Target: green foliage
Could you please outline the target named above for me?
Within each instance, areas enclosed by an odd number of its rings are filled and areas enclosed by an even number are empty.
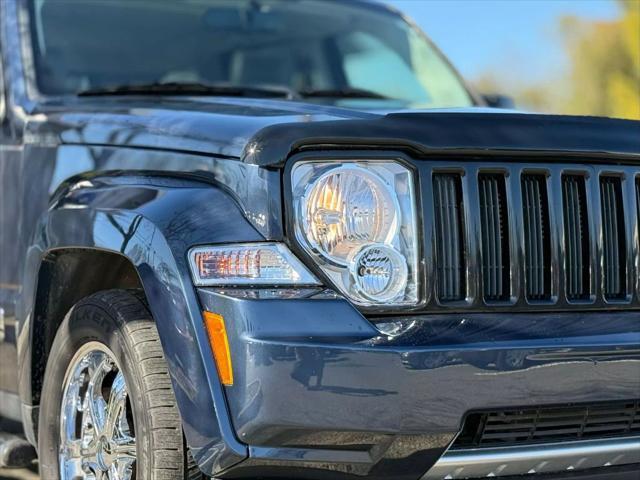
[[[623,16],[618,20],[611,22],[584,22],[574,18],[564,18],[561,26],[567,50],[572,63],[569,79],[572,87],[566,111],[579,114],[590,114],[640,119],[640,12],[636,7],[640,2],[623,2],[625,7]]]
[[[592,115],[640,119],[640,0],[619,0],[622,13],[619,19],[612,21],[588,21],[575,17],[563,17],[558,26],[569,63],[567,72],[559,78],[548,79],[542,84],[526,85],[520,84],[510,89],[518,105],[535,110],[584,115]],[[481,91],[495,91],[500,83],[488,76],[477,82]]]

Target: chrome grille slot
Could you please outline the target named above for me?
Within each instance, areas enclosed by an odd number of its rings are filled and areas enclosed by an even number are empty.
[[[601,208],[602,212],[603,258],[603,291],[605,299],[617,299],[624,298],[626,294],[626,247],[624,221],[624,213],[621,188],[621,179],[617,177],[601,177],[600,182]]]
[[[569,300],[576,300],[587,299],[590,294],[590,251],[588,235],[589,224],[588,223],[585,178],[581,176],[568,175],[563,178],[563,204],[565,248],[565,271],[566,295]]]
[[[550,250],[550,231],[546,179],[545,175],[523,175],[521,182],[523,205],[524,244],[525,262],[525,295],[530,300],[547,300],[550,296],[550,275],[551,271]]]
[[[479,179],[479,199],[481,227],[481,247],[483,296],[486,301],[502,301],[510,298],[510,260],[505,183],[504,176],[495,174],[480,174]]]
[[[437,283],[437,294],[440,301],[445,302],[458,301],[465,298],[465,263],[464,254],[461,180],[459,175],[453,174],[435,174],[433,178],[433,191],[435,212]]]

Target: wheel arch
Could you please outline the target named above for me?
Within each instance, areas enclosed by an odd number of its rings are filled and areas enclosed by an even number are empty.
[[[83,298],[103,290],[118,289],[127,289],[144,290],[141,280],[135,267],[129,259],[120,253],[94,248],[55,248],[44,255],[37,275],[37,283],[33,308],[31,351],[31,395],[33,404],[39,404],[43,378],[51,346],[60,325],[71,308]]]
[[[188,266],[188,250],[195,245],[209,243],[252,242],[265,240],[247,220],[233,198],[223,189],[200,182],[162,177],[128,175],[124,177],[96,177],[90,182],[70,183],[67,190],[57,194],[47,212],[41,217],[26,259],[21,303],[18,307],[19,329],[18,339],[19,383],[26,434],[35,444],[42,376],[45,370],[49,347],[64,316],[80,299],[98,291],[112,289],[138,289],[143,291],[158,330],[172,380],[187,442],[198,465],[208,475],[215,474],[246,458],[248,449],[236,438],[202,320],[201,308]]]

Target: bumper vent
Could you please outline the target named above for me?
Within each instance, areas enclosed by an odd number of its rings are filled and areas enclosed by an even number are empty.
[[[465,272],[462,225],[463,225],[462,208],[461,180],[459,175],[451,174],[436,174],[433,179],[434,186],[433,190],[435,211],[436,233],[436,239],[437,291],[438,297],[442,302],[462,300],[465,296]]]
[[[624,224],[624,213],[621,189],[621,179],[614,177],[602,177],[600,183],[601,197],[603,241],[604,295],[606,299],[620,299],[626,297],[626,250]]]
[[[548,199],[546,185],[546,177],[542,175],[524,175],[522,179],[523,215],[525,254],[525,271],[526,293],[527,298],[531,300],[546,300],[550,298],[551,269],[550,252],[550,232],[548,208]]]
[[[508,300],[510,293],[509,245],[508,236],[508,218],[505,185],[503,175],[481,175],[479,179],[479,192],[481,225],[482,267],[483,289],[485,300],[492,301]]]
[[[475,413],[468,415],[462,433],[451,448],[458,449],[513,446],[546,443],[635,436],[640,435],[640,400],[626,402],[563,407],[545,407]]]

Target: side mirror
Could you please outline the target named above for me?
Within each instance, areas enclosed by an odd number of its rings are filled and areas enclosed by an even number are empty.
[[[513,98],[505,95],[499,94],[483,94],[482,97],[485,102],[489,107],[503,109],[513,109],[516,107],[515,102]]]

